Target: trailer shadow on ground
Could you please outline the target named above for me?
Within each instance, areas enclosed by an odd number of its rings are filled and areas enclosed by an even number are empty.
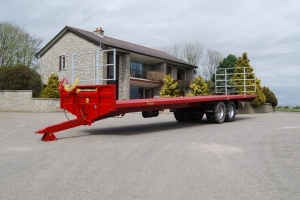
[[[159,122],[143,124],[126,125],[113,127],[103,128],[90,129],[82,130],[84,132],[89,134],[90,135],[134,135],[151,133],[170,130],[169,131],[181,129],[187,129],[185,128],[200,126],[198,127],[210,125],[211,126],[216,125],[214,126],[219,126],[220,124],[209,123],[206,119],[201,120],[203,121],[197,122],[178,122],[174,121],[170,122]],[[252,117],[238,117],[235,121],[240,121],[248,119]]]

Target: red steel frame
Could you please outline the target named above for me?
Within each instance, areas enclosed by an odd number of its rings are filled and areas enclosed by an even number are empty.
[[[93,122],[107,118],[125,114],[132,112],[143,112],[162,111],[165,109],[173,109],[193,107],[202,107],[204,103],[206,104],[218,101],[249,101],[254,99],[256,95],[219,95],[205,96],[189,97],[167,98],[138,99],[136,100],[116,100],[116,86],[112,83],[107,85],[91,85],[77,86],[73,91],[69,92],[62,90],[60,92],[60,107],[75,115],[78,118],[60,123],[45,127],[37,131],[38,134],[44,134],[42,138],[43,141],[49,141],[56,140],[54,133],[64,130],[82,125],[91,125]]]

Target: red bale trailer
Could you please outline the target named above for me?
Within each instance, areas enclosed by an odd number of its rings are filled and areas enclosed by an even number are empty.
[[[134,112],[141,112],[144,118],[157,117],[160,111],[167,109],[170,109],[174,114],[175,119],[179,122],[194,121],[201,121],[205,113],[208,121],[212,123],[217,123],[230,122],[234,121],[239,101],[250,101],[254,99],[256,95],[218,95],[204,96],[188,97],[166,98],[139,99],[137,100],[116,100],[116,87],[113,83],[106,85],[83,85],[72,88],[74,90],[66,90],[61,87],[60,90],[60,108],[64,109],[76,116],[76,119],[71,120],[45,127],[37,131],[38,134],[43,134],[42,141],[51,141],[57,139],[54,133],[82,125],[90,125],[95,122],[103,119],[118,116],[123,116],[127,113]]]

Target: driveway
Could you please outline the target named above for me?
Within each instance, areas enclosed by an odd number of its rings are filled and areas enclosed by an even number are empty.
[[[64,113],[7,113],[1,112],[0,120],[0,199],[112,199],[124,200],[129,199],[242,199],[300,199],[300,113],[284,113],[237,115],[235,122],[219,124],[209,124],[204,120],[200,123],[177,123],[172,114],[162,114],[155,118],[145,119],[138,113],[127,114],[122,118],[112,118],[94,123],[91,127],[83,126],[56,133],[58,140],[53,142],[44,142],[40,140],[42,135],[33,133],[42,127],[67,120]]]

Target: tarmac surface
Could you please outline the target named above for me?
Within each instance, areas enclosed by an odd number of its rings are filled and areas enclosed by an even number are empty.
[[[112,118],[96,122],[91,127],[83,126],[56,133],[58,140],[51,142],[44,142],[40,140],[43,135],[33,133],[40,128],[67,120],[64,113],[12,113],[0,112],[0,200],[15,199],[117,199],[121,200],[134,199],[245,199],[300,199],[300,113],[281,113],[237,115],[234,122],[219,124],[208,124],[204,118],[202,123],[177,123],[172,114],[162,114],[155,118],[145,119],[138,113],[127,114],[122,118]]]

